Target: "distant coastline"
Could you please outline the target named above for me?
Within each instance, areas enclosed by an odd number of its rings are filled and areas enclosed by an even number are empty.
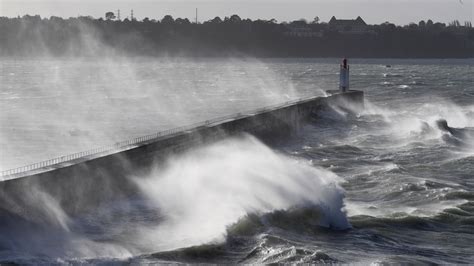
[[[258,20],[242,19],[236,15],[222,19],[218,17],[202,23],[192,23],[187,19],[177,19],[167,16],[160,20],[153,20],[146,18],[141,21],[132,19],[118,20],[112,12],[107,12],[106,19],[86,17],[64,19],[59,17],[43,18],[39,16],[26,16],[15,18],[0,17],[0,56],[91,56],[114,55],[154,56],[222,57],[229,56],[249,56],[262,58],[273,57],[314,57],[325,58],[342,56],[364,58],[474,58],[474,29],[470,22],[461,23],[457,21],[448,24],[436,23],[430,20],[403,26],[398,26],[387,22],[379,25],[368,25],[359,17],[355,19],[338,19],[334,17],[327,23],[320,22],[318,18],[311,22],[300,20],[287,23],[278,23],[274,20]]]

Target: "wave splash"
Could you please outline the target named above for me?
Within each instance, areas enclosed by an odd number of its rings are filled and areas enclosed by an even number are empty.
[[[153,175],[145,179],[137,179],[137,183],[148,198],[156,204],[164,217],[164,221],[155,227],[143,229],[139,239],[146,240],[148,247],[153,246],[153,251],[162,250],[169,250],[187,246],[200,245],[206,243],[224,241],[228,227],[251,212],[263,214],[281,210],[286,210],[299,206],[316,206],[322,212],[315,224],[336,229],[348,229],[350,225],[343,209],[344,192],[338,184],[340,180],[336,175],[328,171],[316,168],[305,162],[295,160],[276,153],[253,137],[248,135],[239,138],[228,139],[170,160],[164,168],[157,168]]]
[[[32,187],[31,203],[39,215],[11,214],[0,221],[0,256],[2,260],[28,263],[51,262],[121,260],[137,256],[181,248],[225,241],[227,236],[242,231],[242,220],[252,214],[260,219],[255,229],[268,226],[293,227],[321,226],[336,229],[350,228],[344,209],[344,190],[338,185],[339,177],[328,171],[312,167],[308,162],[299,161],[277,153],[248,134],[238,138],[229,139],[196,149],[170,159],[164,164],[158,167],[147,177],[132,177],[140,188],[140,195],[125,202],[119,201],[104,205],[80,217],[69,217],[54,198]],[[293,215],[306,218],[299,224],[292,220]]]

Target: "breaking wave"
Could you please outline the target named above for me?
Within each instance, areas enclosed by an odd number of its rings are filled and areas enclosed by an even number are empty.
[[[224,243],[229,236],[263,231],[267,228],[278,227],[294,230],[307,230],[311,228],[347,229],[351,227],[344,211],[344,191],[337,183],[341,180],[331,172],[311,166],[309,162],[293,159],[275,152],[250,135],[225,140],[196,149],[170,159],[146,177],[130,177],[138,184],[140,194],[126,202],[111,202],[78,217],[69,217],[54,198],[32,187],[31,203],[36,204],[41,216],[15,214],[6,211],[0,223],[0,252],[5,262],[12,261],[27,263],[60,263],[106,259],[123,260],[137,256],[195,246]]]
[[[146,229],[140,238],[147,238],[156,243],[154,250],[168,250],[191,245],[198,245],[214,241],[223,241],[228,227],[249,213],[261,214],[301,207],[309,207],[319,210],[319,214],[313,222],[314,225],[339,229],[346,229],[350,227],[343,209],[344,192],[337,183],[341,180],[334,174],[326,170],[315,168],[307,162],[295,160],[276,153],[253,137],[247,135],[240,138],[229,139],[169,160],[168,164],[164,167],[156,169],[155,173],[146,179],[137,181],[144,193],[158,208],[165,218],[163,222],[155,227]]]

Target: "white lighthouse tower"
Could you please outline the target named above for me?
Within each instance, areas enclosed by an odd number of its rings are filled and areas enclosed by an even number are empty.
[[[340,92],[344,92],[342,93],[349,91],[349,67],[348,62],[346,58],[344,58],[341,65],[340,66],[340,84],[339,86]]]

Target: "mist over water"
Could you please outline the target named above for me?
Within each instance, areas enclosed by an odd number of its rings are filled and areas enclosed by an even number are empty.
[[[306,95],[294,90],[290,77],[281,76],[265,64],[255,59],[208,59],[163,58],[157,59],[117,57],[95,58],[29,59],[7,59],[2,62],[1,80],[3,85],[0,100],[2,104],[0,122],[3,126],[0,141],[5,155],[1,161],[1,169],[7,169],[105,145],[112,143],[214,118],[285,102]]]
[[[471,134],[474,130],[474,89],[472,81],[472,60],[379,60],[352,60],[352,88],[364,89],[366,97],[366,109],[360,114],[349,113],[347,109],[329,109],[314,116],[299,135],[282,144],[267,146],[247,135],[207,145],[157,164],[151,174],[128,177],[141,188],[135,197],[107,204],[82,215],[70,217],[59,207],[58,200],[32,187],[31,202],[37,205],[34,213],[13,213],[0,221],[0,261],[60,263],[71,262],[129,262],[133,263],[182,262],[226,263],[467,263],[474,261],[471,244],[474,240],[474,178],[474,142]],[[34,68],[29,59],[7,61],[1,72],[2,81],[1,143],[7,152],[2,152],[1,164],[13,166],[57,153],[73,152],[82,147],[148,134],[158,130],[307,96],[322,95],[324,90],[336,88],[338,72],[337,59],[144,59],[116,59],[67,59],[39,60],[40,67]],[[58,79],[50,82],[41,81],[52,72],[50,66],[58,66]],[[454,133],[440,129],[436,122],[444,118]],[[26,86],[18,85],[15,76],[23,71]]]

